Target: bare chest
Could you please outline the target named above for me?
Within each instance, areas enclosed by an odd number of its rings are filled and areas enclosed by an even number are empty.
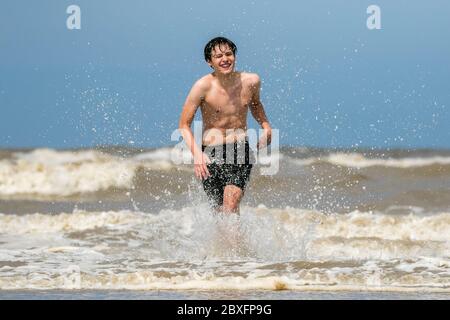
[[[205,97],[203,103],[204,112],[211,113],[220,113],[223,115],[235,115],[241,113],[246,113],[248,106],[251,101],[251,93],[249,89],[241,86],[237,86],[237,87],[225,90],[221,88],[212,88]]]

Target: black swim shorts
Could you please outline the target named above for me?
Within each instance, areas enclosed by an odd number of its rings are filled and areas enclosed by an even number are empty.
[[[224,189],[226,185],[234,185],[245,191],[246,184],[249,180],[254,160],[253,154],[249,146],[248,140],[227,144],[211,146],[202,145],[202,151],[210,158],[211,162],[207,167],[210,174],[208,178],[203,180],[203,187],[212,206],[217,208],[223,204],[223,199]]]

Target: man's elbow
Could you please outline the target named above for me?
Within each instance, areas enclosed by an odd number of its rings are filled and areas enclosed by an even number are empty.
[[[178,128],[179,132],[184,136],[185,133],[189,132],[190,128],[190,124],[189,123],[181,122],[180,121]]]

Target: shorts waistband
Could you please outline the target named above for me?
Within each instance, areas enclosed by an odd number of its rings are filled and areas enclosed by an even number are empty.
[[[219,163],[244,164],[250,164],[254,163],[254,158],[252,150],[250,148],[248,140],[237,141],[232,143],[228,143],[219,145],[202,145],[202,151],[206,153],[214,162]]]

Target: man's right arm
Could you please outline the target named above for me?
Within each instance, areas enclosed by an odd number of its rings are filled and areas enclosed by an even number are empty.
[[[183,137],[185,142],[193,155],[194,159],[194,164],[196,165],[195,172],[199,178],[205,177],[209,175],[206,165],[209,161],[206,156],[204,156],[202,151],[195,142],[194,136],[191,129],[191,125],[194,118],[195,114],[203,99],[207,90],[207,85],[203,79],[200,79],[194,84],[187,97],[183,107],[179,122],[179,129]]]
[[[185,141],[194,156],[199,150],[200,150],[196,144],[194,138],[191,128],[191,125],[194,118],[197,110],[200,105],[205,93],[205,85],[201,79],[194,84],[189,93],[184,104],[180,118],[179,123],[179,129]]]

